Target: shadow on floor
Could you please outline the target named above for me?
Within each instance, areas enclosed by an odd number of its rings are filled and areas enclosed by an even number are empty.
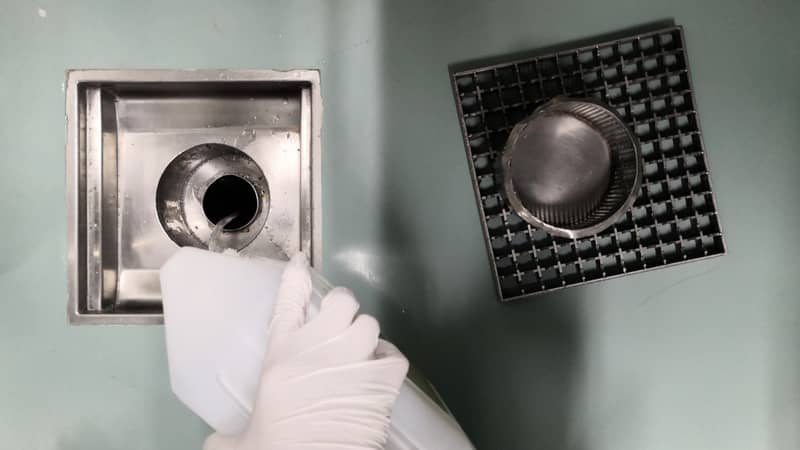
[[[384,125],[381,147],[374,150],[382,153],[382,243],[396,252],[393,264],[392,298],[386,298],[381,314],[384,331],[434,383],[478,449],[582,449],[572,432],[574,401],[582,373],[581,290],[568,290],[514,304],[499,304],[493,291],[474,202],[454,205],[453,191],[471,197],[471,188],[462,146],[438,147],[440,132],[457,130],[457,119],[448,83],[447,68],[425,45],[448,37],[444,29],[432,23],[442,16],[424,5],[416,7],[406,2],[388,2],[382,11],[382,118]],[[448,110],[430,109],[442,96],[448,100]],[[405,312],[392,306],[406,302]]]

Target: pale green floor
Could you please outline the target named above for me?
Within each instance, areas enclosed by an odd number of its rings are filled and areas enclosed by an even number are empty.
[[[385,331],[429,374],[480,449],[670,450],[713,449],[795,449],[800,447],[800,255],[796,232],[800,224],[800,89],[799,2],[788,1],[726,2],[614,0],[604,1],[429,2],[103,1],[0,1],[0,216],[0,449],[198,449],[208,429],[170,395],[161,327],[69,327],[65,318],[64,69],[74,68],[321,68],[325,108],[323,141],[325,271],[334,281],[351,285],[369,310],[382,318]],[[496,303],[446,70],[451,62],[545,46],[669,17],[685,27],[699,110],[729,251],[728,256],[561,292],[511,306]]]

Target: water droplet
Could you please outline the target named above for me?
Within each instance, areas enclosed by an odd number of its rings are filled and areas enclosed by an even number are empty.
[[[289,97],[284,97],[283,100],[283,104],[285,105],[289,103],[288,98]]]

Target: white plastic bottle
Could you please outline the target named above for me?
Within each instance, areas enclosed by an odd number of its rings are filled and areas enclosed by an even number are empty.
[[[248,258],[183,247],[161,269],[161,281],[168,360],[172,388],[177,397],[214,429],[224,434],[237,434],[245,428],[251,414],[260,376],[274,303],[285,262],[263,258]],[[411,380],[406,379],[392,412],[387,450],[470,450],[474,448],[455,420]],[[329,288],[322,277],[314,276],[312,302],[316,307]]]

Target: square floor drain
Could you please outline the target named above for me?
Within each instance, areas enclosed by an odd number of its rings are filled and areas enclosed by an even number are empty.
[[[485,237],[500,299],[505,302],[534,294],[726,253],[713,195],[693,93],[682,27],[673,26],[587,46],[493,64],[451,68],[451,79]],[[511,208],[502,190],[500,157],[511,128],[537,107],[555,96],[590,98],[609,104],[617,112],[640,139],[644,169],[642,188],[634,205],[614,226],[593,236],[575,240],[555,237],[524,222]]]
[[[280,258],[299,252],[306,253],[315,267],[321,263],[321,100],[319,72],[312,70],[277,71],[269,70],[76,70],[68,72],[66,88],[67,145],[66,149],[69,315],[72,324],[155,324],[163,322],[159,269],[182,245],[207,248],[214,225],[230,213],[239,215],[218,241],[226,248],[233,248],[245,255]]]

